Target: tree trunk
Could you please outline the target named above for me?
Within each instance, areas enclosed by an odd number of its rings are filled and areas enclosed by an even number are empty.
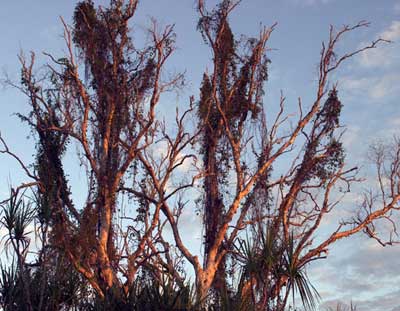
[[[114,272],[111,267],[110,260],[110,242],[112,239],[111,233],[112,219],[112,212],[115,204],[112,193],[107,186],[103,185],[100,189],[98,210],[99,214],[98,233],[98,250],[99,268],[100,278],[103,284],[103,289],[108,289],[112,287],[114,278]]]
[[[207,137],[209,137],[208,145],[205,154],[205,165],[207,169],[207,175],[205,179],[205,246],[204,267],[208,266],[209,254],[210,250],[214,243],[223,217],[224,209],[222,200],[219,189],[219,183],[218,179],[219,173],[219,169],[217,157],[217,133],[209,129],[206,132]],[[219,295],[223,294],[226,290],[226,270],[225,259],[223,258],[219,265],[212,284],[213,287]]]
[[[205,304],[208,294],[209,291],[212,286],[215,276],[217,269],[217,265],[215,264],[207,268],[206,270],[196,271],[196,281],[197,301],[199,306],[203,307]]]

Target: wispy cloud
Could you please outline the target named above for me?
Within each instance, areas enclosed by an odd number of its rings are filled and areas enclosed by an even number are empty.
[[[341,79],[341,87],[350,98],[356,98],[364,102],[369,102],[379,104],[392,103],[394,98],[400,95],[399,91],[398,82],[400,78],[400,21],[391,21],[388,27],[379,32],[375,38],[381,38],[392,41],[392,44],[385,44],[363,52],[356,60],[355,66],[352,74]],[[360,46],[366,46],[365,42]]]
[[[328,300],[323,301],[322,308],[332,307],[336,307],[337,303],[349,304],[351,300],[358,306],[357,310],[367,310],[372,311],[389,310],[396,310],[400,306],[398,298],[399,292],[396,286],[399,279],[395,272],[398,266],[398,258],[400,254],[400,248],[395,246],[384,248],[379,245],[373,240],[362,238],[358,238],[357,248],[352,240],[351,247],[348,252],[335,252],[336,258],[333,260],[326,260],[320,267],[312,269],[313,274],[318,276],[318,283],[330,284],[334,283],[336,287],[336,297],[328,296],[322,296]],[[340,274],[336,273],[341,270]]]
[[[400,21],[393,21],[389,28],[383,32],[382,32],[380,36],[385,39],[388,40],[394,41],[400,39]]]
[[[342,88],[351,96],[357,96],[366,94],[368,99],[372,100],[376,102],[383,103],[382,99],[398,94],[398,81],[400,81],[400,74],[394,73],[387,73],[382,76],[370,77],[355,78],[351,77],[346,77],[342,79]]]
[[[373,85],[369,91],[369,94],[371,98],[376,99],[381,99],[387,96],[394,95],[398,90],[400,78],[400,74],[390,74],[383,76],[383,78],[379,79],[376,84]]]
[[[387,126],[385,128],[378,131],[377,136],[378,137],[389,140],[393,139],[393,137],[397,137],[399,136],[400,122],[400,118],[399,116],[395,116],[386,120],[386,124]]]
[[[365,51],[361,55],[358,59],[361,66],[369,68],[376,67],[387,67],[399,62],[400,58],[400,21],[393,21],[388,28],[383,31],[377,35],[377,38],[381,38],[387,40],[392,41],[392,44],[388,44],[377,48]],[[362,44],[365,45],[365,43]]]

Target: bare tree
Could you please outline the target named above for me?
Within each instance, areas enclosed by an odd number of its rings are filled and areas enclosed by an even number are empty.
[[[159,33],[155,21],[149,31],[151,43],[142,50],[134,46],[129,36],[128,20],[133,16],[138,2],[111,1],[109,9],[96,9],[91,1],[79,2],[75,11],[73,32],[65,23],[65,38],[69,53],[65,58],[58,59],[50,55],[52,63],[48,65],[51,86],[40,85],[33,74],[34,53],[29,62],[21,57],[22,71],[22,84],[20,88],[29,98],[33,113],[24,118],[38,134],[43,155],[52,166],[45,172],[39,170],[31,176],[40,183],[39,189],[44,193],[53,193],[53,216],[57,225],[54,231],[55,239],[78,271],[83,274],[101,296],[118,281],[117,273],[124,273],[128,286],[132,284],[137,262],[154,254],[146,254],[143,249],[152,232],[158,226],[160,203],[156,204],[150,225],[146,226],[135,251],[123,244],[119,250],[116,244],[117,227],[113,223],[118,195],[124,188],[124,177],[132,171],[132,166],[139,153],[153,142],[154,134],[158,127],[155,117],[155,110],[161,93],[179,83],[181,79],[180,74],[165,82],[161,77],[164,64],[173,51],[174,35],[170,25]],[[86,205],[77,210],[73,204],[61,162],[61,153],[69,140],[75,141],[80,148],[82,164],[87,166],[89,181]],[[77,59],[74,54],[74,47],[79,51],[78,59],[85,60],[85,79],[81,78]],[[120,268],[119,261],[127,262],[127,270]]]
[[[206,175],[204,179],[204,210],[205,244],[204,266],[208,266],[208,259],[224,217],[226,200],[223,196],[223,186],[227,187],[230,173],[229,167],[232,160],[232,152],[230,144],[230,138],[240,141],[244,135],[247,118],[255,120],[262,107],[263,86],[267,76],[267,65],[269,61],[264,54],[266,43],[273,28],[265,29],[259,39],[252,38],[242,43],[243,47],[240,46],[241,42],[236,41],[229,25],[228,16],[235,4],[224,0],[213,12],[206,12],[202,2],[198,6],[200,17],[198,26],[205,41],[212,49],[214,72],[204,74],[198,108],[200,122],[199,126],[203,128],[202,149],[204,165]],[[217,289],[226,291],[225,260],[222,260],[215,280]]]

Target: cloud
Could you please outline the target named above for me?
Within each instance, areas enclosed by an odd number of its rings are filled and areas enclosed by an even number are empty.
[[[369,311],[380,311],[384,310],[393,311],[400,311],[400,305],[399,300],[400,294],[400,290],[394,290],[390,292],[370,299],[367,299],[363,301],[356,302],[357,310],[364,311],[362,310]]]
[[[399,95],[398,81],[400,81],[400,74],[391,72],[383,75],[384,76],[364,77],[360,78],[348,77],[344,77],[341,84],[343,89],[351,96],[363,96],[367,95],[367,99],[371,99],[375,101],[380,100],[386,97],[397,95]]]
[[[398,137],[399,135],[400,121],[400,117],[396,116],[391,116],[393,117],[386,118],[385,122],[384,122],[386,126],[380,129],[376,132],[376,136],[378,140],[382,140],[383,139],[384,141],[391,142],[393,138],[394,137]]]
[[[340,300],[335,300],[337,299],[333,300],[325,301],[322,305],[321,304],[319,309],[321,310],[325,310],[329,311],[334,310],[338,310],[349,311],[350,309],[350,308],[349,304],[344,302]]]
[[[361,53],[360,57],[358,59],[360,65],[365,68],[384,67],[392,66],[394,64],[398,64],[400,59],[400,21],[392,21],[389,27],[377,35],[377,38],[381,38],[387,40],[392,41],[392,43],[379,46],[376,48],[367,50]],[[362,46],[368,45],[368,43],[363,43]]]
[[[384,39],[392,41],[396,41],[396,40],[400,39],[400,21],[393,21],[389,28],[381,33],[380,36],[381,37]]]
[[[371,98],[376,99],[381,99],[387,96],[394,95],[398,90],[400,78],[400,74],[389,74],[387,75],[386,75],[382,78],[378,80],[376,84],[372,85],[371,89],[369,90],[369,94]]]
[[[336,307],[337,303],[344,303],[349,304],[352,300],[357,306],[357,310],[364,311],[399,310],[400,304],[398,299],[400,292],[397,285],[400,281],[400,267],[398,264],[398,259],[400,255],[400,246],[382,247],[373,240],[359,236],[345,241],[344,244],[332,251],[331,255],[326,261],[321,261],[319,265],[315,266],[310,269],[310,276],[318,283],[317,288],[323,287],[334,288],[333,295],[322,295],[323,300],[320,309],[323,310],[328,307]]]

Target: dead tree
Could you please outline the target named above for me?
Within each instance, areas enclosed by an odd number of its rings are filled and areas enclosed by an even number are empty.
[[[138,267],[152,254],[144,252],[145,245],[151,240],[153,231],[158,228],[160,203],[156,204],[155,211],[150,224],[141,232],[139,241],[135,241],[136,249],[124,245],[125,241],[117,239],[120,229],[115,222],[119,193],[124,191],[125,176],[132,173],[133,162],[141,151],[152,144],[158,125],[155,119],[155,111],[161,93],[179,83],[182,77],[178,75],[167,81],[162,80],[163,67],[174,49],[174,36],[172,26],[159,31],[154,21],[149,32],[151,43],[142,49],[135,47],[129,36],[128,22],[136,12],[137,1],[111,1],[110,7],[96,9],[92,1],[82,1],[76,5],[73,29],[64,24],[65,39],[69,54],[63,59],[48,55],[52,62],[47,66],[50,86],[39,83],[33,72],[34,53],[29,62],[21,56],[22,72],[22,85],[18,87],[28,96],[32,110],[31,114],[23,117],[39,135],[41,158],[49,164],[46,169],[31,173],[26,169],[30,176],[36,180],[42,193],[52,193],[53,216],[58,224],[53,234],[57,235],[56,240],[73,265],[90,283],[101,297],[112,287],[123,287],[116,273],[122,273],[126,278],[126,286],[131,285]],[[68,140],[77,143],[81,156],[81,163],[86,166],[89,180],[86,206],[76,208],[73,204],[61,162],[61,156]],[[79,65],[81,60],[84,64],[84,78]],[[80,54],[76,57],[74,53],[75,47]],[[123,245],[116,245],[118,241]]]
[[[256,119],[258,113],[261,109],[261,97],[263,93],[263,85],[267,77],[267,68],[268,60],[263,52],[269,35],[269,30],[258,40],[252,38],[246,42],[239,42],[235,39],[230,27],[228,19],[229,12],[235,7],[230,1],[222,1],[213,12],[207,12],[202,4],[199,5],[200,18],[198,26],[206,43],[211,47],[213,60],[213,72],[204,74],[202,83],[198,113],[200,121],[199,125],[202,129],[202,143],[201,150],[203,157],[205,173],[204,184],[204,217],[205,237],[204,266],[207,266],[208,256],[226,211],[222,188],[227,186],[229,167],[232,156],[229,146],[229,140],[224,129],[224,117],[228,121],[231,128],[238,128],[233,134],[236,140],[240,140],[243,135],[243,129],[247,119]],[[219,267],[215,286],[220,291],[226,291],[225,264],[223,260]],[[241,43],[246,45],[245,48],[241,47]]]

